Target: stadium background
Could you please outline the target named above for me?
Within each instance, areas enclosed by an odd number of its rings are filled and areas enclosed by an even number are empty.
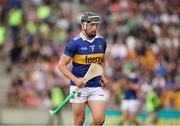
[[[146,105],[147,95],[154,88],[158,89],[156,90],[161,102],[161,106],[159,114],[159,124],[180,124],[180,40],[179,10],[180,2],[176,0],[100,0],[102,1],[94,0],[0,0],[0,124],[55,124],[59,123],[48,116],[48,109],[52,108],[52,104],[58,104],[62,99],[68,95],[69,91],[68,85],[69,81],[62,76],[57,76],[54,68],[58,61],[59,57],[62,53],[65,45],[68,40],[79,33],[81,30],[79,23],[81,15],[84,11],[93,11],[99,13],[102,18],[101,26],[99,31],[105,38],[108,44],[107,53],[107,74],[110,80],[110,86],[105,89],[106,97],[108,102],[107,109],[107,121],[115,124],[119,124],[120,116],[120,108],[122,96],[120,85],[124,84],[125,72],[127,70],[135,72],[138,76],[141,87],[138,94],[141,104],[139,111],[140,114],[148,114],[148,110]],[[70,103],[63,110],[61,114],[62,118],[61,124],[72,124],[72,115],[70,109]],[[86,122],[88,123],[90,117],[87,110],[87,118]],[[57,95],[59,101],[54,100]],[[142,123],[144,125],[145,119]]]

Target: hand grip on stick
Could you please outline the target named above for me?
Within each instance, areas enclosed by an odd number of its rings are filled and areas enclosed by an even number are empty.
[[[92,63],[89,68],[87,72],[83,78],[84,82],[85,83],[86,83],[90,80],[95,77],[100,76],[103,74],[103,70],[102,66],[98,64]],[[68,95],[64,101],[54,110],[49,110],[49,112],[51,116],[54,115],[63,108],[66,104],[75,94],[79,89],[79,87],[76,87],[74,91]]]

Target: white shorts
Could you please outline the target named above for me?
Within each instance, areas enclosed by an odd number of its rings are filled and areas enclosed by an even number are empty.
[[[131,99],[127,100],[125,98],[122,102],[121,107],[121,109],[124,113],[124,111],[128,111],[134,113],[136,113],[138,111],[140,103],[139,104],[139,100],[135,99]]]
[[[82,87],[84,88],[80,88],[76,94],[75,94],[73,98],[70,99],[70,102],[73,103],[83,103],[87,101],[96,101],[98,100],[105,101],[104,92],[102,88],[103,87]],[[76,87],[77,86],[70,86],[70,92],[72,92]]]

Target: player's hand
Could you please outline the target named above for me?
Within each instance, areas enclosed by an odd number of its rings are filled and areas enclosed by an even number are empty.
[[[85,85],[84,81],[83,83],[83,78],[77,78],[72,82],[76,83],[74,84],[80,88],[83,88]]]
[[[102,87],[106,87],[107,86],[109,81],[108,80],[106,76],[102,76],[101,79],[101,83],[102,81],[101,85]]]

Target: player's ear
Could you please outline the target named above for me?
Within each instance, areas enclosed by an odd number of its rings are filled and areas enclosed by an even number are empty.
[[[84,21],[82,24],[81,22],[81,26],[82,30],[86,30],[86,23]]]
[[[83,23],[81,23],[81,27],[83,31],[84,30]]]

